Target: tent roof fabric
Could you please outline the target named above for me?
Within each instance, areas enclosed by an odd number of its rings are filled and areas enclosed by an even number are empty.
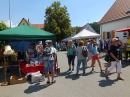
[[[91,38],[95,38],[100,37],[100,34],[97,34],[93,32],[89,31],[85,29],[83,30],[79,33],[73,37],[71,38],[74,39],[80,39]]]
[[[12,40],[10,39],[14,40],[12,39],[19,40],[34,39],[55,39],[55,35],[51,33],[37,28],[27,25],[23,25],[21,26],[20,26],[13,28],[2,31],[0,31],[0,40]]]
[[[69,39],[70,41],[71,37],[68,37],[64,39],[63,38],[62,42],[68,42]]]

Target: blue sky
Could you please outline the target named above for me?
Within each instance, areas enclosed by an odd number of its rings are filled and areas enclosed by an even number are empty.
[[[61,2],[61,6],[66,6],[69,13],[70,18],[72,27],[73,26],[82,26],[86,24],[87,23],[91,23],[96,21],[100,21],[100,20],[112,5],[115,1],[116,0],[58,0]],[[42,24],[44,23],[45,9],[52,4],[55,0],[10,0],[10,4],[11,16],[12,25],[15,26],[20,22],[22,18],[29,19],[32,24]],[[4,21],[8,26],[9,22],[9,7],[8,0],[0,0],[0,22],[1,20]]]

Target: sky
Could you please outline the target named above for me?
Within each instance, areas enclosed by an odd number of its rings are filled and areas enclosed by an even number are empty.
[[[109,9],[115,1],[116,0],[58,0],[61,2],[61,6],[65,6],[64,5],[67,7],[67,11],[68,11],[71,22],[71,24],[73,27],[77,26],[81,26],[81,27],[88,23],[97,22],[101,20],[101,19]],[[55,0],[10,0],[10,7],[11,23],[12,27],[13,27],[17,26],[22,19],[23,18],[25,18],[26,20],[30,19],[28,20],[33,24],[44,24],[44,21],[45,11],[48,6],[52,6],[51,5]],[[4,21],[7,25],[8,27],[9,25],[9,0],[0,0],[0,21]]]

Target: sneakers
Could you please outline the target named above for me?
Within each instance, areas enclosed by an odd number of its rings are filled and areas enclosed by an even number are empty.
[[[72,72],[73,74],[74,70],[73,68],[71,72]]]
[[[71,71],[70,67],[69,70],[66,72],[70,73]]]
[[[74,69],[72,69],[72,72],[71,69],[70,69],[66,72],[70,73],[71,72],[73,73],[74,71]]]

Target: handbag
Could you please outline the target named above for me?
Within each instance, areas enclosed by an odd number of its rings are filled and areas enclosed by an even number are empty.
[[[76,56],[77,56],[75,51],[73,51],[73,55]]]
[[[106,54],[104,60],[107,62],[111,61],[110,60],[110,58],[108,54]]]

